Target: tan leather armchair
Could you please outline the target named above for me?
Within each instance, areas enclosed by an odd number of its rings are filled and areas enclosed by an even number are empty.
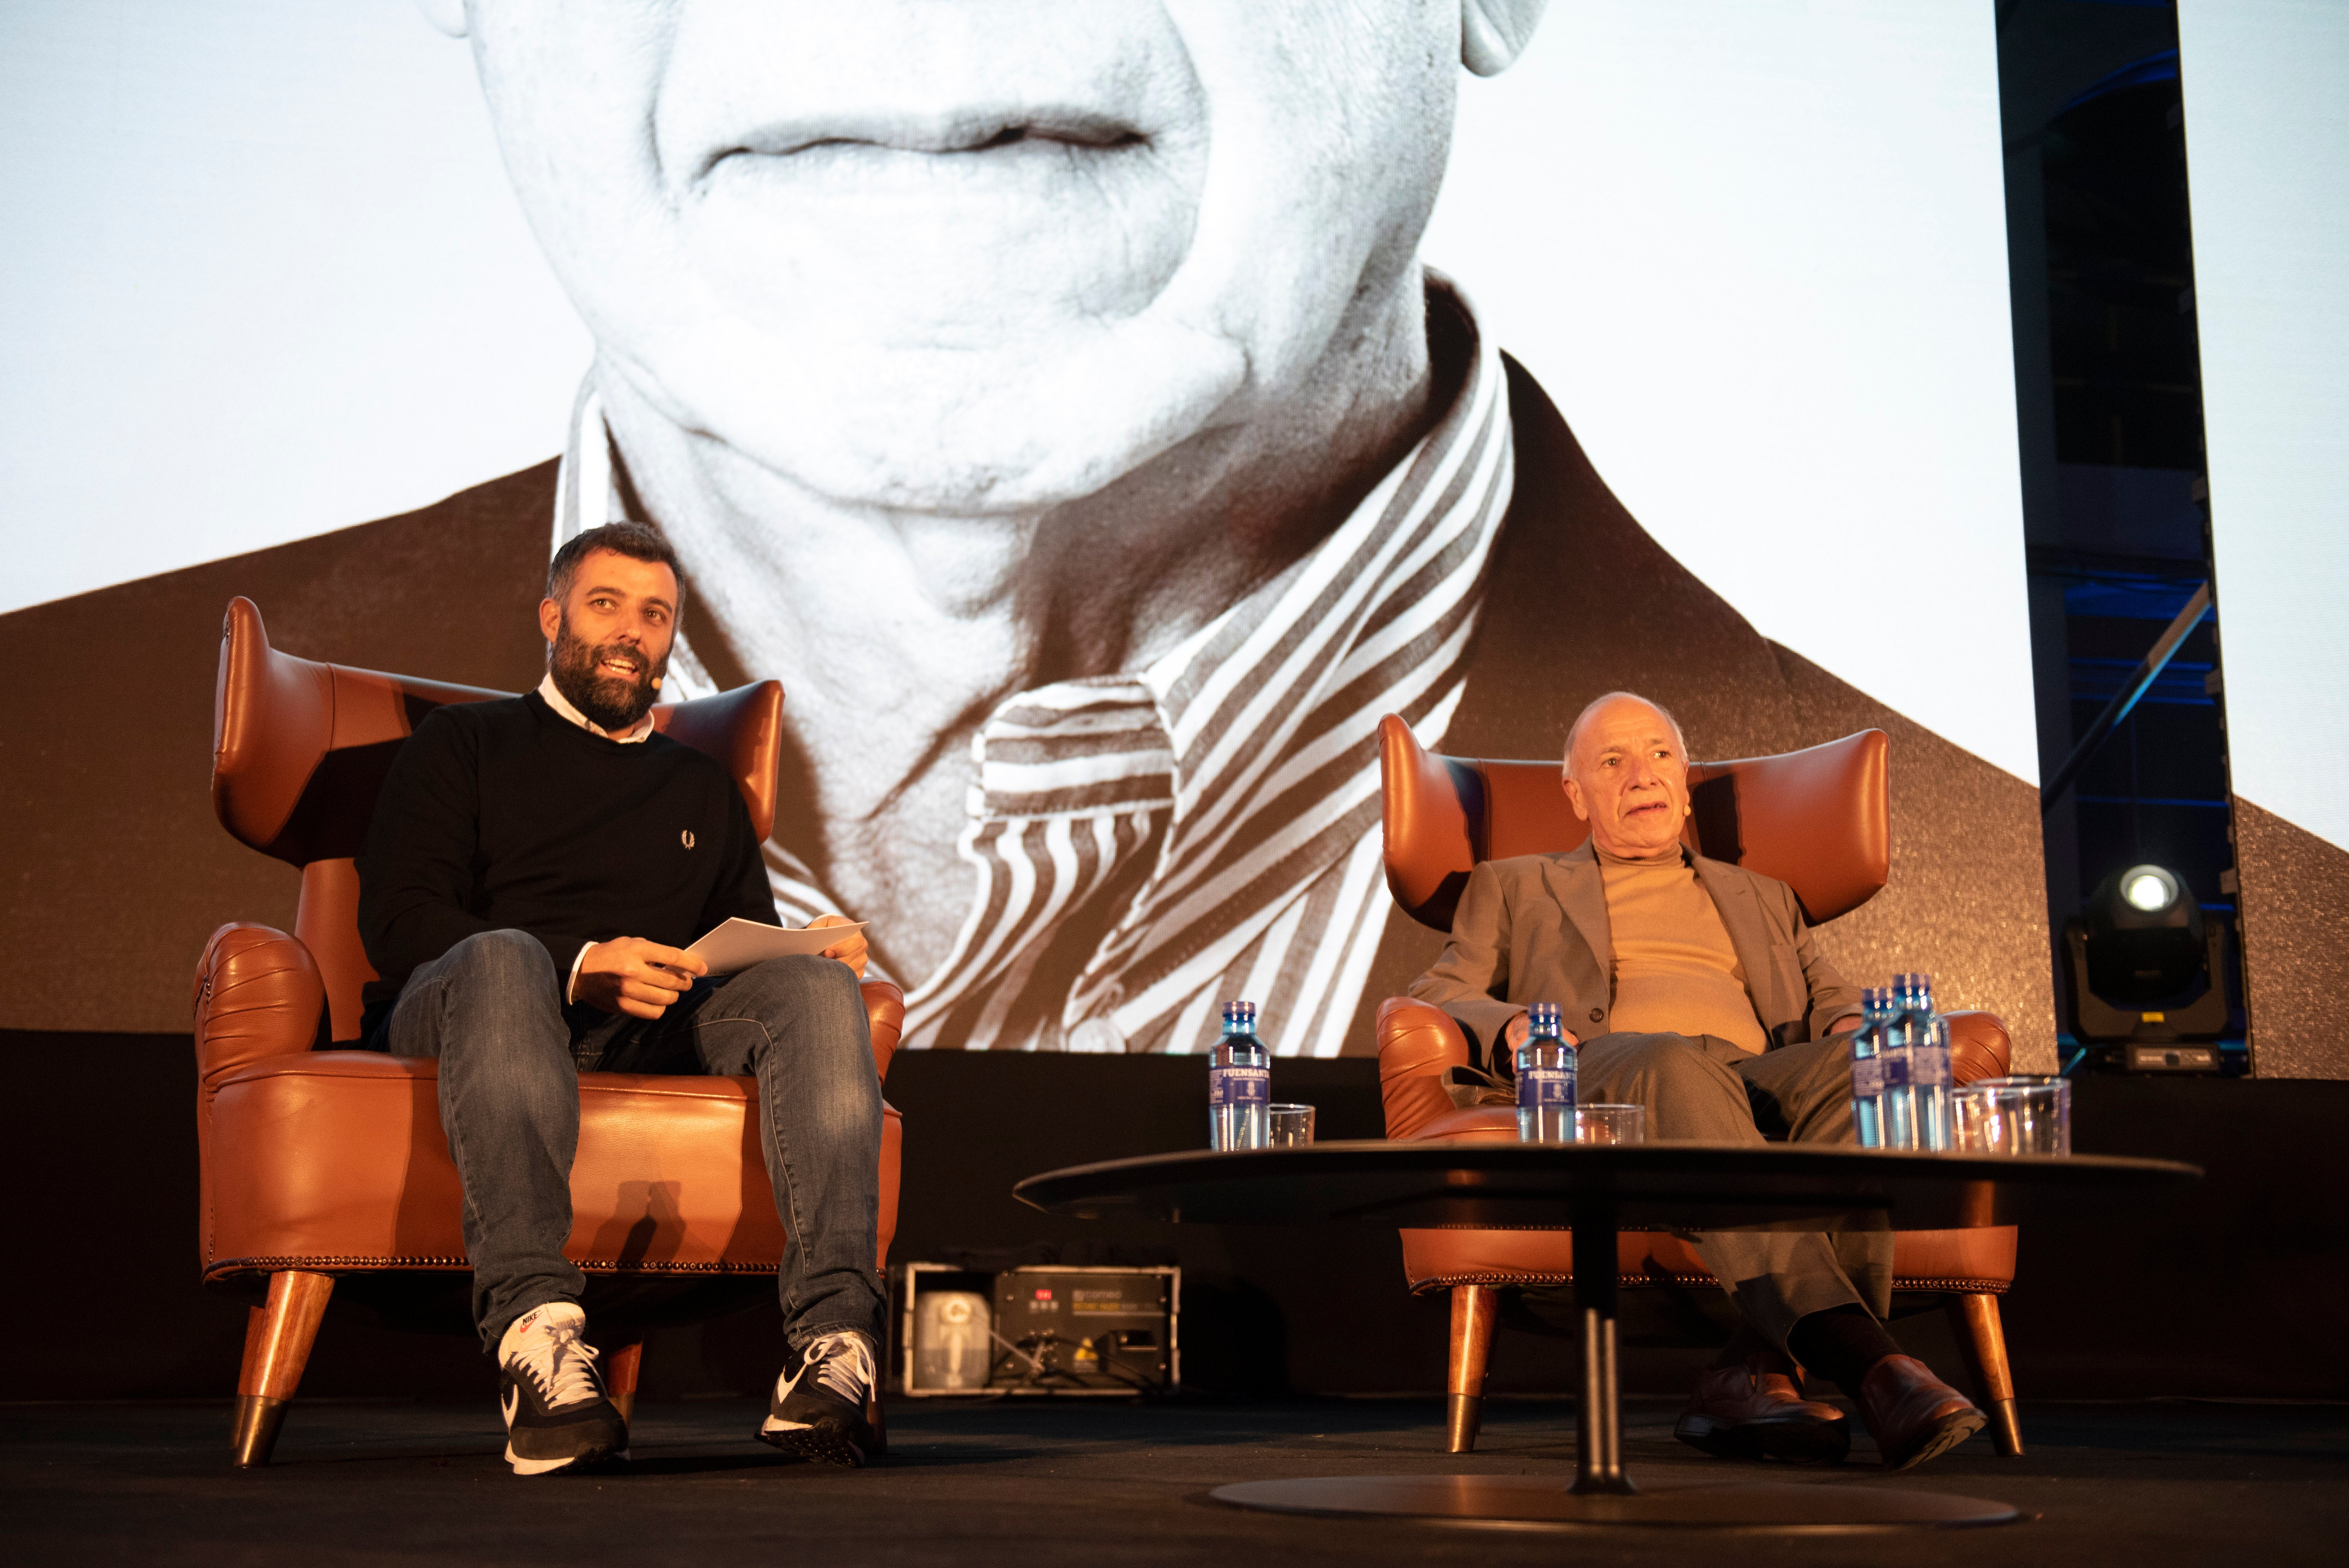
[[[465,1272],[459,1180],[440,1124],[435,1062],[336,1047],[357,1043],[362,984],[374,977],[357,937],[355,857],[392,754],[432,707],[505,695],[316,663],[271,649],[256,606],[239,597],[227,609],[215,701],[214,804],[219,820],[239,841],[302,870],[295,934],[240,922],[219,928],[197,965],[194,1002],[202,1278],[212,1286],[266,1295],[249,1315],[233,1445],[238,1466],[266,1464],[336,1281],[356,1275]],[[582,1119],[572,1184],[575,1224],[565,1253],[590,1276],[708,1284],[705,1315],[738,1308],[771,1285],[785,1241],[763,1166],[751,1078],[586,1073],[580,1077]],[[658,728],[728,764],[762,839],[774,820],[782,691],[770,681],[654,711]],[[884,1078],[902,1029],[904,999],[895,985],[864,983],[876,1069]],[[885,1266],[897,1212],[900,1115],[885,1105],[877,1268]],[[603,1346],[609,1389],[624,1409],[633,1401],[641,1338]]]
[[[1883,887],[1890,865],[1886,735],[1870,730],[1790,755],[1692,766],[1692,818],[1682,838],[1696,851],[1788,883],[1815,925],[1860,906]],[[1413,919],[1445,933],[1469,873],[1478,861],[1574,849],[1588,836],[1559,789],[1559,762],[1454,758],[1427,752],[1398,716],[1380,722],[1385,866],[1391,892]],[[1402,1230],[1405,1278],[1414,1294],[1451,1293],[1447,1414],[1449,1451],[1474,1449],[1499,1289],[1571,1283],[1572,1249],[1569,1231]],[[1996,1298],[2013,1284],[2017,1237],[2013,1226],[1895,1233],[1894,1288],[1942,1295],[1980,1385],[1999,1452],[2023,1451]],[[1449,1068],[1470,1065],[1468,1039],[1442,1009],[1397,996],[1381,1004],[1377,1022],[1386,1136],[1405,1140],[1515,1141],[1516,1111],[1505,1106],[1455,1108],[1444,1084]],[[1617,1262],[1622,1286],[1716,1284],[1691,1246],[1667,1233],[1621,1233]],[[1959,1083],[2005,1073],[2011,1057],[2008,1032],[1994,1014],[1951,1014],[1953,1076]]]

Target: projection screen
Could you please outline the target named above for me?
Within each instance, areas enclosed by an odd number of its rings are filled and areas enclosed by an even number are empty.
[[[5,256],[5,442],[23,565],[0,608],[60,666],[43,775],[16,804],[57,824],[16,850],[26,924],[78,922],[120,959],[118,990],[36,983],[8,1000],[18,1026],[182,1028],[186,964],[221,920],[292,921],[293,874],[226,841],[208,817],[203,746],[221,606],[244,593],[292,653],[512,691],[537,680],[533,573],[564,534],[624,514],[658,522],[686,559],[690,606],[671,696],[773,675],[787,686],[793,753],[769,864],[786,922],[840,907],[871,922],[881,969],[909,990],[909,1044],[965,1048],[1196,1051],[1222,998],[1249,995],[1282,1055],[1371,1051],[1370,1013],[1441,951],[1383,886],[1375,722],[1397,712],[1426,746],[1465,755],[1551,757],[1584,701],[1621,686],[1671,706],[1703,758],[1786,751],[1872,727],[1893,736],[1894,879],[1819,937],[1856,982],[1932,969],[1945,1003],[2000,1010],[2027,1067],[2051,1060],[1992,8],[1974,0],[1563,2],[1261,5],[1233,0],[954,5],[242,4],[14,6],[0,20],[5,189],[21,239]],[[155,718],[139,738],[72,738],[117,686]]]

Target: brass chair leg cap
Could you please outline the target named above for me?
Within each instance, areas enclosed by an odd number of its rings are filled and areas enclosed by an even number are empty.
[[[283,1426],[289,1400],[264,1396],[240,1395],[236,1399],[233,1445],[233,1461],[237,1469],[253,1469],[267,1465]]]
[[[1461,1453],[1473,1451],[1481,1424],[1481,1397],[1452,1394],[1447,1396],[1447,1452]]]

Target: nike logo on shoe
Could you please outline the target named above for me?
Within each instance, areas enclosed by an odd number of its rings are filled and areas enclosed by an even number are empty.
[[[626,1421],[607,1398],[595,1365],[598,1352],[585,1341],[585,1317],[574,1303],[556,1303],[527,1314],[509,1327],[499,1346],[500,1405],[509,1436],[504,1457],[518,1475],[541,1475],[627,1457]]]
[[[763,1440],[812,1462],[859,1467],[867,1462],[868,1453],[879,1445],[865,1411],[878,1379],[872,1342],[862,1333],[845,1331],[819,1336],[805,1346],[797,1364],[779,1376],[769,1413],[756,1434]]]

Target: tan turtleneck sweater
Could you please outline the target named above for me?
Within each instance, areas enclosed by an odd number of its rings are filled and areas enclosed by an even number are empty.
[[[1615,998],[1608,1026],[1614,1031],[1713,1035],[1758,1055],[1768,1042],[1744,985],[1745,975],[1716,906],[1678,848],[1651,861],[1625,861],[1599,851],[1614,952]]]

